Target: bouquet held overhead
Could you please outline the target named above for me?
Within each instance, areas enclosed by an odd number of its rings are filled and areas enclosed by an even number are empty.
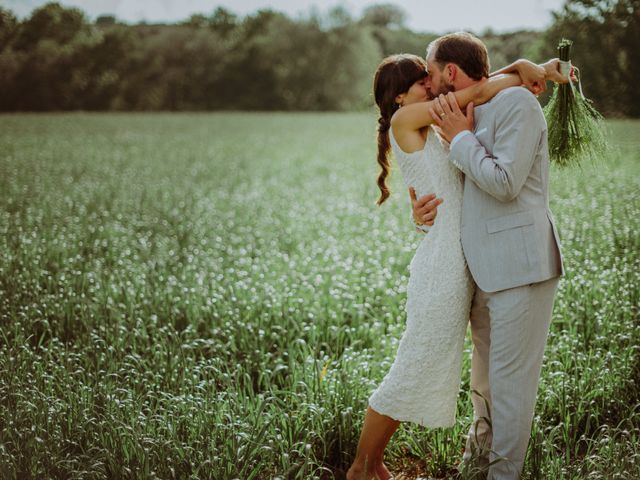
[[[583,95],[580,74],[578,67],[572,67],[570,57],[571,41],[567,39],[562,39],[558,46],[561,73],[566,76],[570,75],[572,68],[576,75],[567,84],[556,84],[552,95],[548,103],[544,108],[544,112],[548,127],[548,138],[550,155],[553,161],[561,166],[576,164],[587,158],[593,160],[601,159],[608,149],[602,117],[593,106],[591,101]],[[579,86],[573,85],[576,79]]]

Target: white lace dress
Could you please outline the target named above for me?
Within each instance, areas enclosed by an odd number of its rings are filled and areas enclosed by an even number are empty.
[[[429,128],[424,150],[408,154],[402,151],[390,131],[391,146],[406,185],[415,187],[417,197],[433,192],[445,200],[438,208],[438,216],[434,225],[421,241],[409,266],[410,274],[407,292],[406,312],[407,316],[406,328],[400,341],[395,360],[382,382],[369,398],[369,405],[378,412],[401,421],[409,421],[430,427],[446,427],[454,425],[457,395],[460,387],[463,346],[474,286],[464,257],[460,238],[463,176],[448,160],[448,146],[433,129]]]

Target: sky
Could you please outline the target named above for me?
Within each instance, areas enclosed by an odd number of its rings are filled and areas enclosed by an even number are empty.
[[[221,1],[193,0],[58,0],[62,5],[79,7],[92,19],[103,14],[112,14],[122,21],[136,23],[140,21],[173,23],[187,18],[194,13],[210,14],[220,5],[241,16],[254,12],[262,8],[269,8],[286,13],[293,18],[308,13],[313,6],[321,12],[326,12],[333,6],[342,5],[357,18],[366,6],[378,3],[392,3],[404,9],[407,14],[407,26],[415,31],[441,33],[457,30],[470,30],[479,33],[490,27],[497,32],[511,31],[525,28],[537,30],[546,28],[551,22],[551,11],[560,9],[565,0],[463,0],[453,1],[413,0],[381,1],[369,0],[326,1],[308,0],[225,0]],[[48,0],[0,0],[0,6],[11,9],[20,19],[28,16],[33,9],[44,4]]]

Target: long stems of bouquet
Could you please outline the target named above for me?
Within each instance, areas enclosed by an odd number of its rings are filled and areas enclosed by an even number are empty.
[[[602,122],[603,118],[593,106],[591,101],[583,95],[580,82],[578,90],[571,80],[568,84],[556,84],[552,97],[544,109],[544,112],[548,127],[548,135],[549,149],[552,160],[559,165],[564,166],[581,163],[586,157],[592,160],[602,158],[608,147]],[[570,50],[573,43],[567,39],[562,39],[558,46],[558,56],[567,70],[566,75],[570,66]],[[578,80],[581,81],[578,71]]]

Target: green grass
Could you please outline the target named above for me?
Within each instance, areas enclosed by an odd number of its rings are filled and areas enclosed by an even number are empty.
[[[403,327],[408,264],[421,237],[408,224],[409,201],[398,172],[394,173],[392,200],[376,208],[375,118],[366,114],[75,114],[0,116],[0,478],[279,479],[341,478],[353,457],[368,396],[391,366]],[[525,479],[640,479],[640,325],[638,317],[640,190],[640,122],[609,122],[614,151],[599,164],[552,172],[552,208],[558,221],[567,268],[556,300],[525,473]],[[393,438],[386,455],[393,469],[445,476],[457,465],[472,414],[468,388],[470,344],[468,340],[456,427],[435,432],[406,423]]]

